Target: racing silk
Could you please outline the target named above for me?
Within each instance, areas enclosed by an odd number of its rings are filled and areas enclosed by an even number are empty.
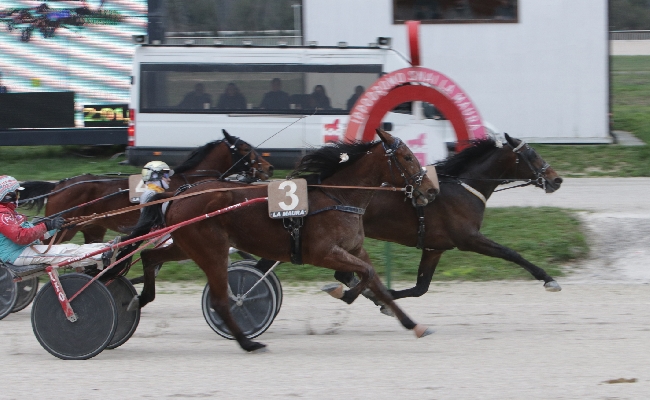
[[[27,217],[15,211],[15,204],[9,203],[0,203],[0,261],[13,263],[27,246],[38,241],[47,231],[44,223],[40,223],[35,226],[27,221]]]
[[[157,194],[166,191],[162,187],[152,183],[147,183],[145,191],[141,194],[140,199],[140,204],[143,204],[151,200],[152,197]],[[168,205],[166,201],[162,206],[162,210],[163,214],[165,213]]]

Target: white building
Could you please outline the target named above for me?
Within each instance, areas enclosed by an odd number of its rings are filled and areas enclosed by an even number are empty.
[[[445,73],[469,94],[486,121],[518,138],[540,143],[609,143],[609,93],[607,0],[517,0],[517,21],[508,23],[491,22],[481,23],[423,23],[420,27],[420,44],[421,66]],[[408,57],[409,53],[406,25],[394,22],[393,8],[395,0],[303,0],[303,27],[306,42],[317,41],[319,45],[335,45],[342,40],[352,46],[365,46],[382,36],[392,37],[392,46]]]

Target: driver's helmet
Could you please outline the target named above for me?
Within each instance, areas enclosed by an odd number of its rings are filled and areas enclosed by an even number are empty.
[[[16,201],[14,193],[18,190],[23,190],[24,188],[20,186],[19,182],[15,178],[11,176],[4,175],[0,177],[0,202],[12,202]]]
[[[173,175],[173,172],[165,162],[159,161],[151,161],[144,166],[141,172],[143,181],[146,182],[159,181],[163,179],[164,176],[169,177]]]

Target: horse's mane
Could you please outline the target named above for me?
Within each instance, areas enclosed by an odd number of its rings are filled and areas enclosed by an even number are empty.
[[[446,159],[435,164],[437,173],[455,176],[463,172],[470,165],[487,154],[497,150],[496,142],[491,138],[488,138],[476,141],[473,144],[473,145],[454,155]]]
[[[183,163],[174,169],[174,173],[181,173],[186,172],[196,167],[200,162],[204,160],[207,155],[218,145],[225,141],[224,139],[220,139],[208,143],[194,150]],[[233,136],[233,139],[238,140],[240,139]]]
[[[360,158],[368,152],[368,150],[379,142],[361,142],[357,141],[352,143],[338,142],[326,145],[313,152],[308,154],[301,159],[298,165],[291,174],[290,177],[307,177],[311,175],[317,175],[322,180],[326,179],[341,169],[354,162]],[[341,163],[341,153],[345,153],[350,157],[348,161]]]

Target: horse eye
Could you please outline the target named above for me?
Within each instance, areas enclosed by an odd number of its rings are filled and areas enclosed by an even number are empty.
[[[408,155],[404,157],[405,160],[409,162],[413,160],[413,158],[409,155]]]

